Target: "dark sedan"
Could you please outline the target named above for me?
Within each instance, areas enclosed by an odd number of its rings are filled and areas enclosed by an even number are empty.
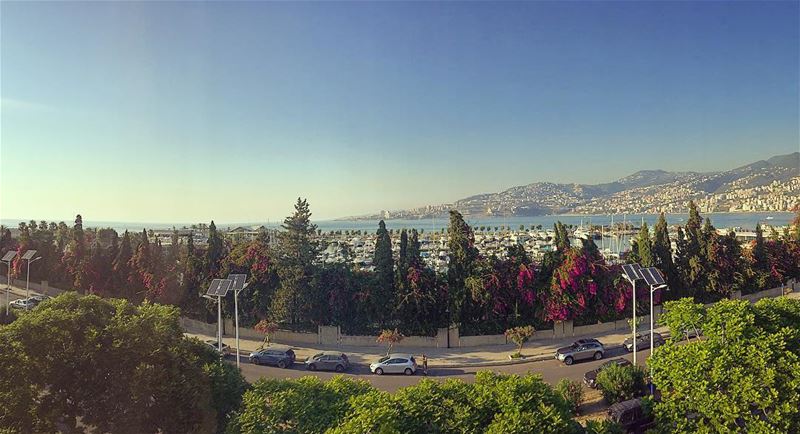
[[[618,358],[607,361],[603,363],[596,369],[586,372],[583,380],[586,385],[591,388],[595,388],[597,375],[603,370],[613,365],[624,366],[631,365],[631,362],[623,358]]]
[[[292,349],[277,349],[273,348],[271,349],[264,349],[253,352],[249,355],[250,362],[257,365],[269,365],[276,366],[280,368],[285,368],[290,367],[294,364],[296,356]]]
[[[650,348],[650,332],[644,332],[637,334],[637,338],[636,343],[637,350],[648,349]],[[655,348],[665,343],[663,336],[659,333],[653,333],[653,344]],[[633,339],[629,337],[622,343],[628,352],[633,352]]]

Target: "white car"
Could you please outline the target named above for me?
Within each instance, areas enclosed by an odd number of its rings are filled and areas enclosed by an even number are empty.
[[[381,375],[385,373],[402,373],[406,375],[413,375],[417,369],[417,363],[412,355],[404,354],[391,354],[388,356],[383,357],[376,362],[370,365],[370,371],[378,375]]]
[[[30,309],[34,308],[38,304],[36,301],[29,299],[20,299],[10,302],[10,306],[13,308],[24,309]]]

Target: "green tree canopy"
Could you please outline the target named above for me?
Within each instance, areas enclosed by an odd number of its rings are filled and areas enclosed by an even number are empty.
[[[105,300],[94,296],[80,297],[73,292],[45,302],[7,326],[0,327],[0,425],[13,432],[50,432],[67,429],[74,433],[96,428],[98,432],[131,433],[157,433],[213,432],[235,404],[226,392],[230,387],[240,391],[245,385],[241,376],[233,367],[212,367],[220,361],[204,344],[184,337],[178,322],[178,310],[173,307],[146,303],[136,306],[122,300]]]
[[[665,432],[800,432],[800,359],[797,352],[800,325],[797,321],[800,301],[767,302],[754,307],[746,301],[724,300],[708,308],[702,323],[705,339],[680,346],[673,342],[659,348],[649,363],[654,371],[654,381],[662,394],[662,401],[655,406],[658,425]]]

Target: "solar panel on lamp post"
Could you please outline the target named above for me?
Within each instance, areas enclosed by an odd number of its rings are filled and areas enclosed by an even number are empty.
[[[632,298],[633,302],[633,322],[632,326],[633,332],[632,331],[633,347],[633,365],[636,366],[637,358],[637,337],[636,333],[637,329],[636,316],[636,281],[642,278],[640,265],[637,263],[632,264],[626,264],[622,266],[623,270],[623,277],[631,283],[633,288]]]
[[[20,258],[27,261],[27,266],[26,289],[26,298],[25,311],[29,310],[29,298],[30,300],[29,292],[30,270],[30,264],[42,258],[43,257],[38,257],[34,259],[33,258],[36,254],[38,250],[29,250]]]
[[[222,323],[221,300],[227,293],[229,291],[232,284],[231,280],[225,279],[213,279],[207,291],[206,296],[217,298],[218,310],[218,337],[217,341],[219,354],[222,355]]]
[[[654,267],[649,267],[641,270],[641,274],[650,288],[650,357],[652,357],[654,349],[654,316],[653,295],[656,290],[667,288],[666,282],[658,269]],[[651,395],[654,393],[652,379],[653,370],[651,365],[650,370],[650,391]]]
[[[6,299],[6,316],[10,315],[9,314],[10,308],[9,294],[11,281],[10,273],[11,261],[17,256],[17,252],[13,250],[9,250],[3,257],[0,261],[7,265],[7,276]]]
[[[234,291],[235,313],[235,328],[236,350],[236,363],[238,368],[240,365],[240,352],[239,335],[238,312],[238,293],[242,290],[247,287],[248,283],[246,283],[247,275],[245,274],[229,274],[228,279],[232,281],[232,285],[231,289]]]

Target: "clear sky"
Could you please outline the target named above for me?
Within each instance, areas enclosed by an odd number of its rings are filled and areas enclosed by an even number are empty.
[[[641,169],[720,170],[798,150],[798,14],[798,1],[770,2],[365,3],[171,2],[0,3],[1,95],[0,218],[69,219],[80,212],[86,220],[165,222],[277,220],[288,214],[297,196],[308,197],[316,218],[329,218],[439,203],[537,181],[596,183],[611,181]]]

